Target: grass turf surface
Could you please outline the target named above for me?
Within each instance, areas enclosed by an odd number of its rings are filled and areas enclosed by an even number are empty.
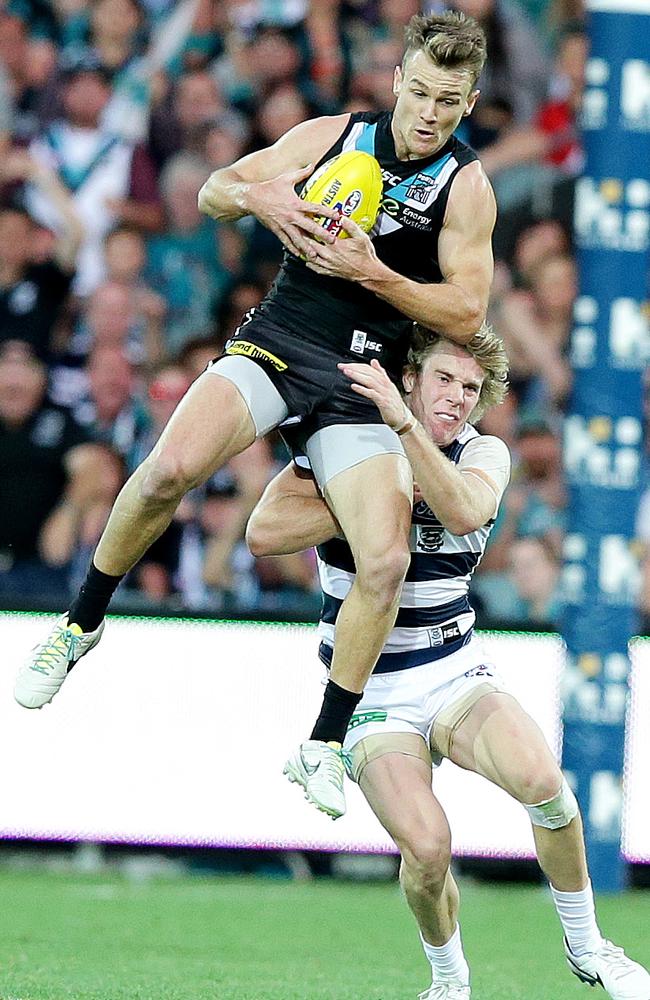
[[[35,872],[0,871],[0,999],[5,1000],[412,1000],[429,985],[428,967],[421,953],[415,927],[395,885],[359,885],[322,880],[300,883],[248,877],[175,879],[134,884],[117,877],[84,877]],[[473,970],[473,999],[492,1000],[597,1000],[604,993],[593,993],[570,975],[564,963],[559,927],[548,895],[540,888],[498,887],[466,883],[461,884],[463,933],[467,955]],[[603,931],[639,960],[650,963],[650,894],[637,892],[600,899],[599,910]]]

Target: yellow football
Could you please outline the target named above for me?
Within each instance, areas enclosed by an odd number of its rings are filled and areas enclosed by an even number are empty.
[[[376,221],[381,201],[383,184],[379,162],[371,155],[361,151],[353,150],[338,155],[327,161],[308,178],[300,196],[306,200],[336,209],[357,223],[365,233],[369,233]],[[316,219],[324,230],[344,239],[348,234],[342,229],[340,221],[317,215]]]

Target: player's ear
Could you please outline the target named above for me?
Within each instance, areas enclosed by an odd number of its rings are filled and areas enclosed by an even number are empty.
[[[471,114],[480,95],[480,91],[475,89],[470,95],[468,99],[466,108],[463,112],[463,117],[467,117]]]
[[[416,374],[413,368],[407,365],[403,370],[402,375],[402,382],[405,393],[408,394],[412,392],[414,386]]]
[[[394,71],[393,86],[393,94],[398,97],[403,77],[401,66],[396,66]]]

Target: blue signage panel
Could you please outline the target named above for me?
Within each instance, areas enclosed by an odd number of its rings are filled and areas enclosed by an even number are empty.
[[[564,698],[564,767],[573,781],[583,812],[593,882],[597,889],[615,891],[625,884],[625,868],[620,855],[623,756],[629,668],[627,645],[637,626],[636,605],[640,574],[634,537],[635,518],[641,487],[643,442],[642,373],[648,359],[647,293],[650,252],[650,0],[590,0],[591,55],[587,66],[582,125],[586,155],[585,174],[577,181],[574,226],[580,274],[580,294],[576,302],[571,346],[574,386],[564,433],[564,462],[570,502],[564,569],[566,607],[563,630],[569,656]]]

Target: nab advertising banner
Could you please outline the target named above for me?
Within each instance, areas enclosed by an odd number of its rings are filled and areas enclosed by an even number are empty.
[[[566,603],[564,633],[569,655],[564,695],[564,767],[573,780],[583,811],[593,880],[597,888],[616,890],[622,886],[625,870],[620,858],[622,781],[629,668],[627,645],[636,628],[636,606],[640,574],[633,531],[642,482],[643,429],[642,416],[642,373],[648,360],[647,294],[650,247],[650,0],[588,0],[592,51],[587,66],[582,125],[586,156],[585,174],[577,181],[574,226],[580,272],[580,294],[576,302],[571,347],[574,384],[570,410],[565,426],[564,459],[570,501],[564,572]]]

